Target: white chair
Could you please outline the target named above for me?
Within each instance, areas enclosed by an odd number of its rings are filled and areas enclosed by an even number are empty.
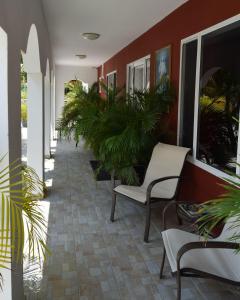
[[[168,260],[173,274],[177,275],[177,299],[181,300],[181,276],[194,276],[211,278],[236,285],[240,285],[240,254],[235,253],[233,249],[240,249],[240,244],[232,242],[229,242],[230,237],[236,233],[237,229],[232,227],[234,218],[230,218],[225,225],[221,234],[218,238],[211,239],[207,241],[198,235],[177,229],[169,229],[162,232],[162,234],[164,245],[164,252],[160,274],[160,278],[162,279],[165,256],[167,255]]]
[[[151,209],[159,205],[161,201],[165,201],[176,200],[178,195],[180,180],[184,163],[187,155],[190,149],[161,143],[158,143],[154,148],[150,162],[148,166],[143,184],[140,186],[136,186],[120,185],[113,188],[112,207],[110,220],[114,222],[114,217],[116,202],[116,195],[123,195],[146,209],[146,219],[144,241],[148,242],[151,214]]]

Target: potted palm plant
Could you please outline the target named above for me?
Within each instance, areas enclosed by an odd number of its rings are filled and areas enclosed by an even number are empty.
[[[166,81],[163,90],[158,86],[153,89],[141,92],[137,91],[132,95],[125,95],[122,89],[109,90],[103,83],[101,88],[105,90],[106,98],[101,98],[95,85],[91,88],[89,93],[84,92],[80,87],[73,87],[74,94],[68,93],[71,97],[63,109],[62,117],[59,122],[61,130],[69,137],[72,133],[77,143],[81,135],[84,138],[87,145],[92,149],[95,156],[100,162],[100,169],[103,168],[110,174],[114,171],[117,177],[125,181],[130,184],[138,181],[136,169],[136,165],[143,164],[148,161],[154,145],[158,140],[160,136],[156,136],[156,128],[161,128],[161,123],[162,115],[168,112],[170,103],[174,100],[174,92],[170,82]]]
[[[1,214],[0,231],[0,275],[2,268],[8,268],[12,261],[21,262],[23,258],[24,253],[27,254],[29,260],[43,258],[49,251],[46,246],[46,222],[40,208],[40,201],[43,197],[43,184],[33,169],[24,165],[18,161],[13,162],[9,165],[5,165],[3,157],[0,161],[0,210]],[[4,283],[4,279],[1,275],[1,286],[2,288]]]
[[[168,112],[170,105],[174,98],[174,91],[169,81],[166,89],[160,90],[158,86],[152,89],[144,91],[136,91],[131,95],[127,95],[124,101],[115,101],[111,107],[103,116],[103,120],[101,123],[100,131],[101,143],[98,154],[104,168],[111,173],[114,171],[117,177],[129,184],[139,183],[139,173],[137,173],[139,165],[145,167],[148,163],[154,146],[159,140],[160,136],[156,134],[156,129],[163,128],[161,121],[164,114]]]

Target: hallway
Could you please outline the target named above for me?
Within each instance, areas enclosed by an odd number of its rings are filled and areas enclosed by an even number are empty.
[[[63,141],[58,143],[55,158],[55,167],[53,171],[47,172],[47,179],[53,180],[53,185],[49,190],[49,196],[44,200],[49,201],[50,205],[48,228],[48,245],[53,254],[48,258],[43,271],[43,281],[41,285],[41,294],[36,291],[26,299],[57,300],[91,300],[116,299],[120,300],[141,299],[148,300],[155,299],[168,300],[175,299],[175,279],[171,276],[169,266],[165,266],[165,280],[159,280],[159,269],[162,253],[162,244],[160,236],[161,221],[160,223],[161,210],[153,213],[153,221],[150,236],[150,244],[145,244],[142,240],[143,236],[144,214],[141,208],[136,207],[127,201],[118,201],[116,212],[116,222],[112,224],[109,220],[111,197],[109,182],[96,182],[93,175],[89,162],[92,157],[91,153],[87,151],[81,143],[77,150],[72,142]],[[231,290],[229,286],[210,281],[206,284],[206,280],[186,278],[183,282],[183,299],[187,300],[194,299],[226,299],[230,300],[239,299],[239,295],[234,294],[235,288]]]

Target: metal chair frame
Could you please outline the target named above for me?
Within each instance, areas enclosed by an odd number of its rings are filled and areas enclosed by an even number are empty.
[[[233,281],[210,273],[201,271],[196,269],[188,268],[183,268],[181,269],[180,265],[181,259],[184,255],[186,253],[191,250],[196,249],[204,249],[208,248],[215,249],[231,249],[235,250],[240,249],[240,244],[231,242],[217,241],[199,241],[195,242],[191,242],[184,245],[180,248],[177,254],[177,271],[171,274],[176,275],[177,291],[177,300],[181,300],[181,277],[197,277],[213,279],[226,283],[238,286],[240,286],[240,282]],[[164,208],[163,213],[163,223],[164,231],[166,228],[166,212],[168,208],[172,205],[176,205],[176,201],[172,201]],[[164,246],[162,261],[160,271],[160,280],[163,276],[164,265],[166,257],[166,251]]]
[[[151,219],[151,214],[152,208],[158,207],[160,206],[162,202],[170,202],[175,201],[175,204],[178,198],[180,186],[182,179],[183,167],[188,153],[187,153],[184,160],[181,172],[179,176],[170,176],[159,178],[151,182],[148,186],[146,194],[146,202],[142,203],[134,199],[128,197],[122,194],[115,191],[114,192],[115,184],[115,176],[114,171],[111,175],[112,185],[112,203],[110,221],[114,223],[114,216],[115,212],[117,195],[121,195],[125,197],[129,200],[135,203],[145,209],[146,213],[145,229],[144,234],[144,241],[147,243],[149,240],[149,235]],[[174,196],[173,197],[168,199],[164,198],[155,198],[151,197],[151,193],[154,186],[159,183],[162,182],[169,180],[173,180],[171,179],[178,179],[178,180]],[[180,223],[180,219],[178,218],[178,219]],[[176,214],[178,217],[177,213]]]

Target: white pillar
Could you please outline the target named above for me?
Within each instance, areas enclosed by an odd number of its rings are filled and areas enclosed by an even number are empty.
[[[45,157],[49,158],[51,153],[50,154],[51,132],[51,90],[50,92],[51,87],[49,78],[45,77],[45,82],[44,89],[45,91],[44,104],[45,118],[44,116],[45,130],[44,134],[45,138],[45,143],[44,141],[45,147]]]
[[[34,168],[40,179],[43,180],[44,178],[44,138],[43,136],[44,132],[43,125],[44,127],[43,120],[43,75],[40,73],[27,73],[28,79],[28,134],[27,157],[28,165],[33,168]]]
[[[56,94],[55,89],[56,85],[54,72],[52,72],[51,77],[51,136],[52,140],[56,139],[57,138],[55,130],[56,126]]]
[[[7,57],[8,59],[7,52],[7,37],[1,30],[0,35],[0,158],[2,157],[1,156],[6,154],[9,152],[8,123],[8,74]]]
[[[0,165],[1,169],[9,164],[9,124],[8,119],[9,121],[8,115],[9,117],[8,110],[8,62],[7,39],[7,35],[0,28],[0,158],[6,154],[5,158]],[[0,267],[0,273],[3,277],[4,281],[3,290],[0,289],[0,299],[8,300],[12,300],[12,278],[10,268],[11,270],[11,264],[7,267],[10,269],[5,269]],[[0,212],[1,210],[1,202],[0,204]]]

